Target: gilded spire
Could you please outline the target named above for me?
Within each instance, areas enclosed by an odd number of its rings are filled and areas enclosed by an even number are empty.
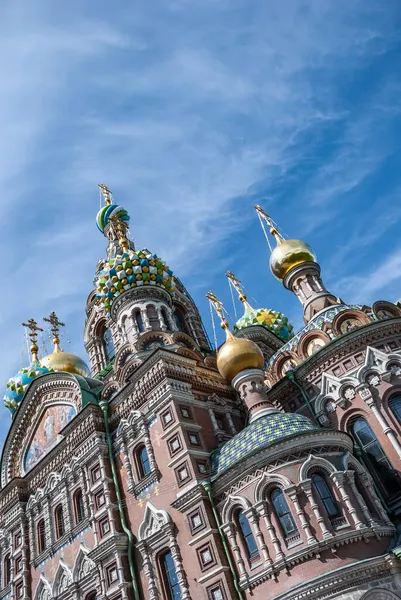
[[[245,293],[243,287],[242,282],[230,271],[226,272],[226,276],[229,280],[234,288],[237,292],[239,297],[239,299],[246,309],[251,310],[253,310],[248,301]]]
[[[211,290],[206,294],[206,298],[209,300],[221,322],[221,326],[224,330],[226,334],[226,339],[229,340],[234,337],[231,332],[229,328],[229,324],[225,317],[223,312],[224,310],[224,305]]]
[[[59,348],[60,340],[59,336],[60,328],[66,325],[59,320],[54,310],[48,317],[44,317],[43,321],[50,323],[53,336],[54,352],[60,352],[60,346]]]
[[[98,184],[98,186],[100,189],[105,201],[106,205],[111,205],[112,203],[112,193],[110,189],[104,184]]]
[[[43,330],[42,328],[38,327],[37,322],[32,318],[26,323],[22,323],[23,326],[30,330],[29,336],[31,340],[31,345],[30,349],[31,351],[33,364],[38,362],[38,354],[37,356],[38,351],[37,340],[38,332]]]

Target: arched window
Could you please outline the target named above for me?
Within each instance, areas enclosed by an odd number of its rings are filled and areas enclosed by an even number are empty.
[[[176,323],[177,329],[182,332],[188,333],[187,330],[187,326],[186,328],[184,317],[181,311],[176,307],[173,314],[175,323]]]
[[[400,479],[390,463],[374,433],[367,421],[363,417],[359,417],[351,423],[350,432],[355,442],[361,451],[365,463],[375,481],[376,484],[385,498],[388,498],[400,492],[401,484]]]
[[[105,354],[107,364],[111,362],[111,361],[115,356],[115,351],[112,334],[110,329],[106,328],[103,333],[102,340],[103,338],[103,346]]]
[[[392,398],[390,406],[391,406],[391,409],[399,423],[401,424],[401,396],[397,396]]]
[[[11,579],[11,560],[10,555],[7,555],[4,559],[4,587],[6,586],[10,583]]]
[[[165,325],[169,330],[170,328],[170,324],[166,309],[163,306],[161,309],[161,315]]]
[[[136,310],[135,313],[135,319],[137,326],[139,334],[140,333],[144,331],[144,325],[142,317],[141,312],[140,310]]]
[[[97,593],[95,590],[94,592],[90,592],[85,598],[85,600],[96,600],[97,598]]]
[[[138,452],[138,464],[141,477],[145,477],[151,470],[149,458],[145,445]]]
[[[247,518],[241,509],[237,514],[237,520],[238,524],[245,547],[247,551],[248,557],[251,558],[258,556],[259,554],[255,539],[250,526],[249,522]]]
[[[164,586],[168,600],[181,600],[182,597],[172,553],[168,551],[161,556],[160,561],[160,566],[162,574]]]
[[[273,505],[274,511],[280,523],[284,536],[285,537],[289,537],[297,532],[297,528],[293,518],[282,490],[277,488],[271,493],[271,500]]]
[[[54,515],[55,519],[56,540],[63,536],[65,529],[64,525],[63,508],[61,504],[56,507]]]
[[[45,529],[45,523],[44,519],[42,519],[38,522],[37,527],[37,540],[38,552],[39,554],[44,551],[46,546]]]
[[[85,515],[84,507],[83,496],[81,489],[79,489],[75,492],[74,497],[75,518],[77,524],[81,522],[84,519]]]
[[[319,497],[330,519],[335,519],[341,515],[340,510],[336,501],[334,498],[332,493],[323,476],[317,473],[313,474],[311,479],[315,490]]]

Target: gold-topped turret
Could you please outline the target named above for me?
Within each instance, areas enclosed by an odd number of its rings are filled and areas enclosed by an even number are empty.
[[[38,331],[43,332],[43,329],[39,327],[36,321],[32,318],[26,323],[22,323],[23,326],[30,330],[29,336],[31,340],[31,345],[30,349],[32,356],[32,363],[38,363],[38,350],[37,341]]]
[[[275,238],[277,246],[272,251],[270,259],[270,269],[277,279],[283,281],[288,272],[294,267],[307,262],[316,262],[316,257],[312,248],[305,242],[301,240],[291,239],[286,239],[280,234],[276,225],[272,219],[257,203],[254,207],[258,214],[260,220],[263,228],[263,221],[267,223],[270,233]]]
[[[89,369],[84,361],[79,357],[71,353],[64,352],[60,348],[60,327],[64,327],[64,323],[59,320],[54,310],[47,318],[45,316],[43,320],[51,325],[51,331],[53,335],[54,351],[40,360],[40,364],[44,367],[58,371],[81,375],[85,377],[90,375]]]
[[[255,343],[248,339],[235,337],[230,331],[228,323],[223,314],[224,307],[222,302],[218,299],[214,293],[210,291],[206,296],[210,301],[220,320],[221,326],[224,330],[226,334],[226,341],[220,349],[217,356],[217,367],[222,377],[230,381],[232,381],[236,375],[242,371],[249,369],[263,369],[264,361],[263,355],[260,349]]]

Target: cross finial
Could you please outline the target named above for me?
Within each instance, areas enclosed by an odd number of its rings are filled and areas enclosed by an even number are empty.
[[[206,295],[206,297],[209,301],[213,307],[221,322],[221,326],[226,332],[227,337],[231,337],[231,333],[229,329],[229,325],[223,313],[224,309],[224,305],[211,290]]]
[[[30,349],[32,354],[32,358],[35,363],[39,360],[37,355],[38,351],[37,340],[38,332],[43,330],[42,328],[38,327],[37,322],[32,318],[26,323],[22,323],[23,326],[30,330],[29,336],[31,340],[31,347]]]
[[[246,294],[245,294],[241,280],[240,280],[230,271],[226,272],[226,276],[229,280],[229,281],[237,292],[239,297],[239,299],[247,308],[251,309],[251,308],[247,300]]]
[[[50,323],[53,336],[53,342],[55,345],[55,351],[59,350],[58,346],[60,341],[59,336],[60,327],[66,326],[65,325],[65,324],[59,320],[55,312],[54,311],[48,316],[50,317],[44,317],[43,321]]]
[[[108,205],[112,204],[112,193],[110,189],[104,184],[98,184],[98,186],[100,189],[103,195],[106,205]]]
[[[278,227],[271,217],[267,214],[261,206],[255,203],[254,207],[257,213],[263,229],[264,231],[264,226],[263,221],[266,222],[269,227],[270,232],[272,236],[276,239],[277,244],[281,244],[283,241],[283,236],[278,232]],[[266,232],[265,234],[266,238],[267,238]]]

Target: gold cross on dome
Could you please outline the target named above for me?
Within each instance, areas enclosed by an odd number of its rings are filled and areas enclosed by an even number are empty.
[[[51,327],[51,329],[54,339],[57,340],[57,344],[59,341],[59,333],[60,327],[66,326],[65,325],[65,324],[59,320],[55,312],[54,311],[48,316],[50,317],[44,317],[43,321],[50,323]]]
[[[33,360],[35,363],[38,359],[37,355],[38,351],[37,340],[38,332],[42,332],[43,330],[42,328],[38,327],[37,322],[32,318],[26,323],[22,323],[23,326],[30,330],[29,336],[31,340],[31,348],[30,348],[32,355]]]
[[[98,184],[98,186],[100,189],[103,195],[106,205],[110,205],[112,202],[112,193],[110,189],[104,184]]]

